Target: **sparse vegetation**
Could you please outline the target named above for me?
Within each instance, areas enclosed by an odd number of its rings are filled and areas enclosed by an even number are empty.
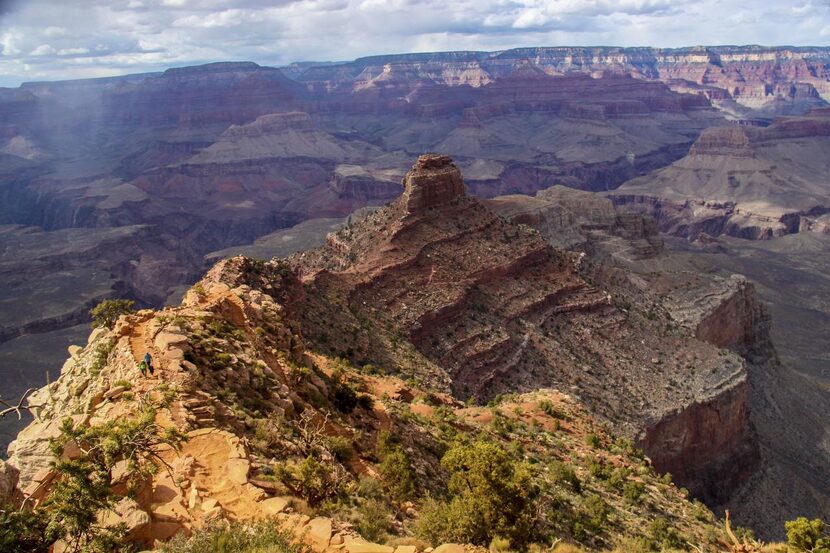
[[[400,446],[392,446],[384,456],[379,468],[380,474],[385,487],[393,497],[400,499],[411,498],[415,495],[416,490],[415,479],[412,469],[409,457]]]
[[[800,517],[794,520],[786,522],[785,526],[786,530],[788,546],[798,552],[821,553],[830,553],[830,536],[827,535],[825,523],[819,519],[810,520],[804,517]]]
[[[512,547],[523,548],[534,539],[535,514],[534,501],[538,496],[538,491],[531,478],[529,465],[522,463],[515,463],[500,446],[492,442],[480,440],[471,443],[457,442],[443,457],[442,464],[451,474],[448,485],[449,499],[444,501],[432,500],[425,505],[419,525],[419,535],[434,543],[447,542],[463,542],[486,546],[496,537],[500,536],[508,539]]]
[[[93,320],[92,327],[103,327],[112,328],[117,319],[122,315],[129,314],[134,312],[134,301],[125,299],[108,299],[102,301],[89,312]]]
[[[127,463],[127,489],[135,490],[164,463],[157,452],[161,446],[177,446],[184,437],[173,429],[161,429],[155,422],[155,407],[145,405],[135,417],[110,421],[99,426],[75,427],[71,418],[62,423],[60,436],[52,440],[53,466],[57,474],[54,486],[47,500],[32,511],[6,510],[2,516],[3,525],[0,531],[0,544],[18,542],[27,546],[29,551],[39,551],[59,538],[66,542],[70,551],[85,553],[97,553],[128,550],[123,527],[102,525],[97,513],[110,507],[116,499],[110,487],[111,473],[116,463],[122,461]],[[72,456],[63,455],[69,443],[80,452]],[[41,533],[40,541],[33,528]]]
[[[160,549],[164,553],[309,553],[310,549],[300,543],[286,530],[280,527],[275,520],[266,520],[254,523],[244,523],[221,521],[205,529],[198,531],[188,538],[181,534]]]

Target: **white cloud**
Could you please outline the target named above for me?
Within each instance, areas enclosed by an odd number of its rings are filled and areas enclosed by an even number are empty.
[[[699,44],[766,44],[821,45],[830,42],[830,9],[825,1],[814,0],[453,0],[201,0],[23,0],[10,4],[0,19],[0,85],[15,85],[24,80],[56,79],[121,74],[211,61],[249,60],[268,65],[280,65],[301,60],[343,60],[367,55],[413,51],[469,49],[494,50],[524,46],[603,45],[672,47]]]
[[[51,45],[47,44],[42,44],[37,47],[30,52],[30,56],[40,56],[53,55],[57,53],[57,51]]]

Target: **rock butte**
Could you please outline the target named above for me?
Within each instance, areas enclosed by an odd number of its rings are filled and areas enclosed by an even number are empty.
[[[449,156],[432,154],[421,155],[403,180],[404,189],[403,199],[408,214],[416,214],[428,209],[447,205],[466,194],[461,172]]]

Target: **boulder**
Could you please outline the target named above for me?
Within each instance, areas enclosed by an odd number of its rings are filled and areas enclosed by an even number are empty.
[[[367,542],[355,540],[346,544],[346,550],[350,553],[394,553],[395,549],[393,547]],[[449,551],[445,553],[455,553],[454,551],[450,552]]]
[[[9,503],[15,495],[19,472],[15,467],[7,464],[0,460],[0,506]]]
[[[115,399],[121,396],[127,389],[125,386],[117,386],[110,389],[102,395],[104,399]]]
[[[246,459],[229,459],[227,466],[227,478],[233,483],[242,485],[248,481],[248,475],[250,468],[250,462]]]
[[[262,501],[260,505],[262,512],[265,516],[271,516],[285,512],[289,505],[289,499],[282,497],[274,497]]]
[[[307,526],[307,535],[315,549],[321,550],[321,551],[328,547],[332,536],[332,523],[331,519],[324,517],[318,517],[311,520]]]
[[[124,524],[130,538],[136,540],[143,540],[148,538],[148,532],[151,522],[151,518],[149,514],[141,508],[137,502],[131,498],[125,497],[116,503],[111,511],[107,511],[100,516],[100,521],[103,526],[115,526],[120,524]]]
[[[465,553],[465,549],[462,545],[449,543],[438,546],[434,549],[433,553]]]

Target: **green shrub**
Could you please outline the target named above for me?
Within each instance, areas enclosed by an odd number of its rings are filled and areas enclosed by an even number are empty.
[[[610,474],[604,462],[600,458],[593,456],[588,459],[587,464],[587,468],[590,475],[598,479],[602,480],[606,480]]]
[[[551,401],[546,399],[539,401],[538,405],[539,409],[545,413],[550,416],[557,417],[557,419],[559,415]]]
[[[491,426],[495,432],[502,436],[506,436],[515,430],[515,424],[513,420],[506,416],[497,409],[493,409],[492,414]]]
[[[128,489],[134,491],[158,470],[157,457],[160,448],[170,446],[176,447],[184,437],[173,429],[162,430],[155,422],[155,408],[145,405],[135,417],[113,420],[101,425],[75,428],[71,418],[64,420],[60,428],[60,435],[50,443],[54,461],[52,466],[57,475],[49,496],[31,512],[9,509],[0,512],[0,551],[42,551],[45,546],[60,538],[65,540],[70,551],[89,553],[102,553],[128,550],[123,526],[103,527],[98,520],[98,512],[112,507],[116,498],[110,489],[111,472],[117,461],[128,460]],[[71,442],[78,445],[82,452],[80,456],[69,460],[63,456],[65,446]]]
[[[645,491],[645,487],[642,483],[634,481],[628,481],[623,488],[623,496],[626,501],[627,502],[632,505],[636,505],[639,503],[640,499]]]
[[[669,549],[685,549],[685,541],[675,528],[669,522],[665,517],[658,517],[649,525],[649,537],[652,543],[658,551]]]
[[[342,463],[348,462],[354,456],[354,450],[351,441],[347,438],[339,436],[335,436],[327,438],[327,448],[338,461]]]
[[[702,522],[710,522],[714,520],[714,516],[710,509],[705,505],[698,500],[694,500],[692,514],[695,519]]]
[[[609,512],[609,508],[605,501],[598,495],[590,495],[585,499],[581,513],[581,521],[585,529],[592,534],[599,535],[603,533],[604,527],[608,519]]]
[[[332,400],[334,405],[337,410],[345,414],[351,413],[358,406],[358,398],[356,392],[349,386],[343,383],[336,385],[334,390]]]
[[[617,467],[610,472],[607,481],[608,486],[616,490],[622,490],[631,475],[631,470],[626,467]]]
[[[336,487],[331,475],[325,466],[312,456],[309,456],[296,466],[293,476],[297,492],[312,505],[318,504],[325,499],[336,495],[340,492]]]
[[[386,489],[397,499],[406,499],[414,497],[416,492],[415,478],[408,455],[399,447],[393,447],[391,451],[385,455],[379,467],[380,475]]]
[[[90,367],[90,374],[95,377],[99,375],[101,371],[106,365],[110,354],[114,348],[115,344],[113,340],[109,339],[101,342],[95,346],[93,361]]]
[[[470,543],[487,547],[496,536],[507,538],[513,548],[522,549],[535,538],[535,504],[539,496],[539,490],[532,480],[529,465],[515,462],[500,445],[489,441],[480,440],[472,444],[458,442],[443,456],[442,464],[451,474],[448,489],[450,496],[448,501],[428,501],[423,507],[417,530],[420,535],[434,543],[445,542]]]
[[[826,529],[825,524],[822,520],[818,519],[809,520],[803,516],[796,519],[785,523],[788,545],[800,552],[823,553],[830,553],[830,538],[826,534]]]
[[[102,301],[89,312],[93,320],[92,324],[93,328],[102,327],[112,328],[120,315],[133,313],[134,301],[123,299],[108,299]]]
[[[489,547],[489,551],[492,553],[506,553],[510,551],[510,542],[508,539],[496,536],[491,541]]]
[[[586,437],[586,444],[592,447],[597,448],[600,446],[600,440],[598,436],[597,435],[593,433],[589,433]]]
[[[393,433],[385,429],[383,429],[378,432],[377,441],[377,451],[380,456],[384,456],[392,451],[398,444],[398,439]]]
[[[371,542],[379,543],[383,543],[388,535],[393,529],[390,519],[390,512],[384,503],[375,499],[371,499],[361,503],[357,510],[355,523],[355,527],[362,537]]]
[[[207,528],[197,531],[188,538],[181,533],[159,550],[163,553],[310,553],[308,547],[301,544],[287,531],[281,528],[275,519],[268,519],[254,523],[242,523],[221,521]]]
[[[46,553],[51,543],[60,537],[57,533],[48,529],[48,520],[45,512],[41,511],[18,510],[11,506],[0,506],[0,551],[10,553]]]
[[[371,396],[364,394],[360,394],[357,399],[357,403],[359,407],[365,410],[370,411],[374,408],[374,400]]]
[[[560,461],[552,461],[549,466],[550,473],[553,480],[557,484],[566,486],[576,493],[581,493],[581,482],[573,469]]]

